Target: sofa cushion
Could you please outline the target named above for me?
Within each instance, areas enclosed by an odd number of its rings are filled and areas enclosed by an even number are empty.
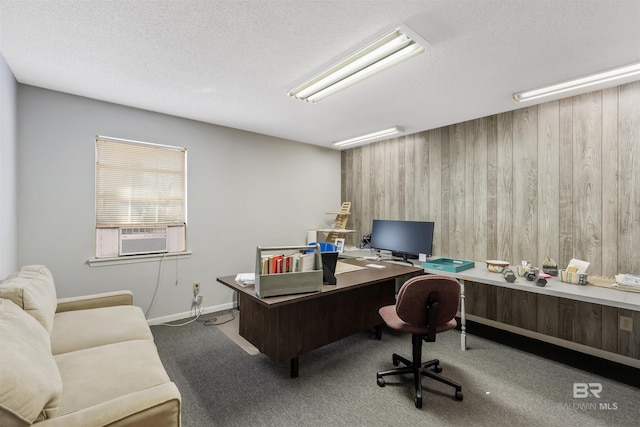
[[[169,383],[169,378],[160,360],[155,344],[150,340],[136,340],[105,345],[53,356],[58,365],[62,379],[64,392],[60,401],[59,416],[82,410],[93,406],[162,384]]]
[[[50,272],[45,266],[35,265],[21,267],[23,268],[7,277],[4,281],[0,283],[0,298],[6,298],[11,300],[17,305],[31,315],[51,334],[57,303],[57,297],[53,278]]]
[[[10,300],[0,298],[0,426],[29,425],[33,422],[54,416],[57,411],[62,391],[62,380],[58,369],[50,350],[50,339],[48,334],[36,320]]]
[[[154,339],[142,310],[136,306],[127,305],[61,312],[55,314],[54,326],[51,335],[51,346],[53,355],[119,342],[140,339]]]

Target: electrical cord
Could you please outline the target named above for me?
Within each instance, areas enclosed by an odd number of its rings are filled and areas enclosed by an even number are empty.
[[[231,318],[221,322],[217,322],[218,318],[216,317],[209,317],[211,318],[204,320],[198,322],[202,323],[205,326],[215,326],[222,325],[229,322],[234,321],[235,317],[233,309],[230,313],[231,314]]]
[[[163,254],[161,259],[159,261],[158,274],[154,291],[150,304],[145,314],[145,318],[148,319],[149,314],[151,310],[155,304],[158,290],[159,289],[160,281],[162,270],[162,264],[166,257],[166,254]]]
[[[190,315],[194,316],[193,315],[193,313],[198,313],[199,306],[196,299],[198,297],[194,297],[194,298],[192,301],[192,302],[190,310]]]
[[[199,317],[203,314],[204,309],[200,309],[195,318],[180,324],[175,324],[165,323],[159,324],[159,326],[178,327],[184,326],[189,324],[195,321],[198,321]]]

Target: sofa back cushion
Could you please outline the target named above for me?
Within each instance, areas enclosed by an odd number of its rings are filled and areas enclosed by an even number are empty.
[[[35,318],[47,331],[50,334],[53,327],[53,322],[57,304],[57,299],[54,282],[51,273],[45,266],[38,265],[24,266],[18,271],[7,277],[4,281],[0,283],[0,298],[10,299],[17,305]]]
[[[53,417],[58,408],[62,391],[62,382],[59,370],[51,353],[49,335],[37,321],[10,300],[0,298],[0,426],[14,426],[29,425],[34,422]]]

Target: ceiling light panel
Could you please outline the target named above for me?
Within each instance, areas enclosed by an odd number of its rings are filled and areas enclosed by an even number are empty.
[[[339,147],[343,147],[357,144],[365,142],[369,142],[396,134],[402,132],[403,128],[396,126],[391,128],[382,130],[364,135],[352,138],[334,143],[334,146]]]
[[[287,95],[295,98],[312,102],[316,102],[334,93],[425,51],[423,47],[399,28],[388,33],[313,77],[290,90]]]
[[[640,63],[629,65],[609,70],[557,84],[531,90],[519,92],[512,95],[513,100],[518,103],[552,96],[572,91],[575,91],[589,87],[593,89],[604,88],[607,84],[612,85],[614,81],[616,84],[620,84],[640,78]]]

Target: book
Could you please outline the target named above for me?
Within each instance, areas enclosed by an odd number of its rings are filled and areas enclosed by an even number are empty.
[[[269,274],[269,256],[264,256],[264,254],[261,258],[261,265],[260,274]]]
[[[625,274],[616,275],[616,284],[618,289],[630,291],[635,292],[640,292],[640,275]]]
[[[618,282],[619,284],[623,284],[629,286],[640,287],[640,275],[625,274]]]
[[[301,266],[300,259],[301,255],[300,253],[296,253],[291,255],[291,272],[300,272],[301,270]]]
[[[295,253],[288,255],[283,254],[271,255],[263,255],[261,259],[261,265],[260,274],[262,275],[287,273],[309,271],[315,271],[314,257],[315,253]]]
[[[315,253],[311,252],[303,254],[302,253],[300,257],[301,261],[301,271],[303,272],[307,272],[315,270]]]

